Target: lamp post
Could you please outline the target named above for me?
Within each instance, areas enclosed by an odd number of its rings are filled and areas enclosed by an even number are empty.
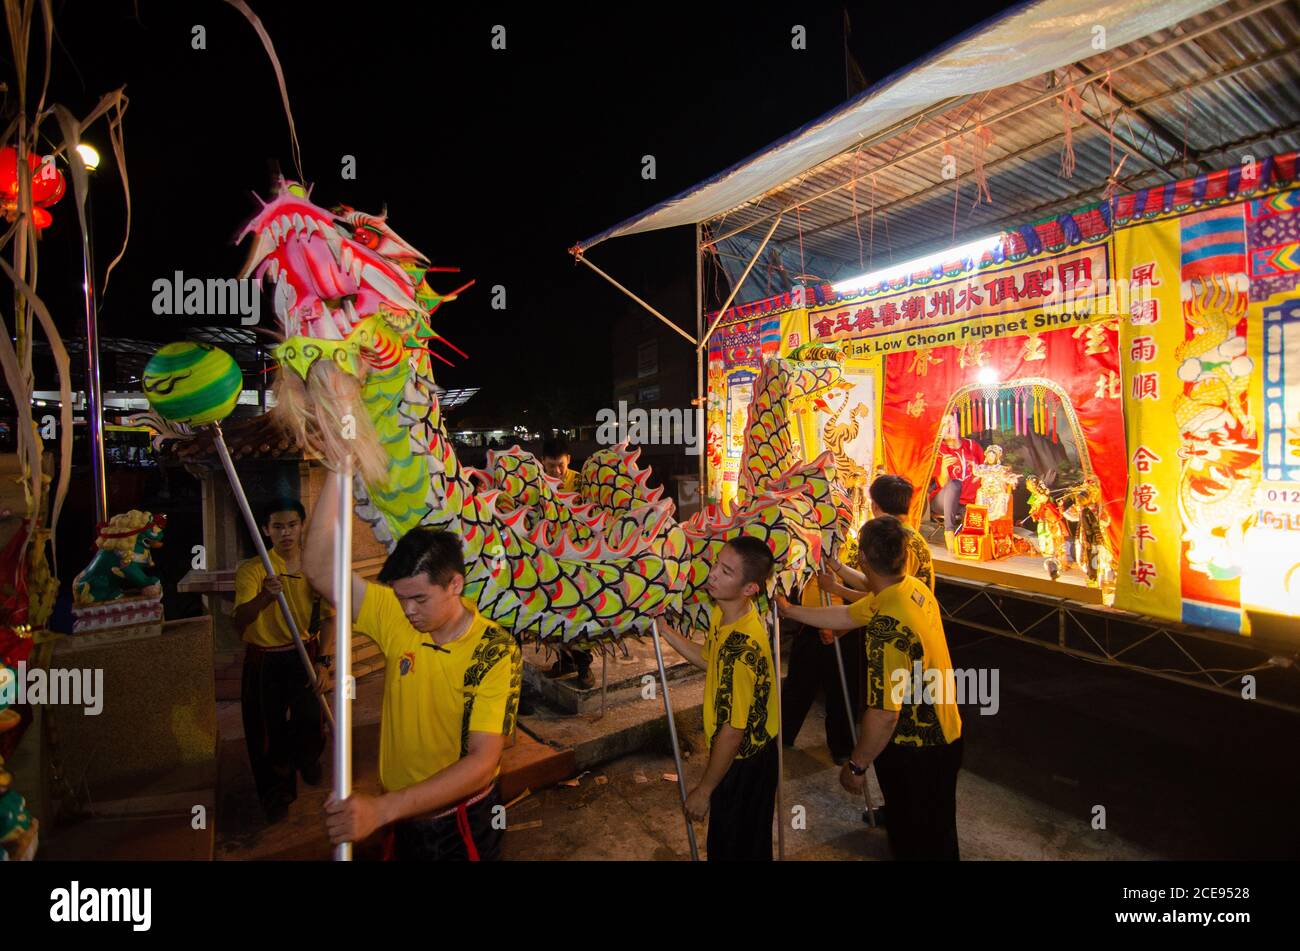
[[[91,452],[92,482],[97,524],[107,522],[109,515],[108,511],[103,430],[96,300],[93,279],[93,255],[91,233],[93,219],[88,177],[86,196],[86,227],[83,232],[83,265],[85,300],[87,377],[86,384],[86,413]],[[75,148],[75,158],[70,153],[69,161],[81,163],[87,172],[92,172],[99,166],[99,156],[95,149],[83,143]]]

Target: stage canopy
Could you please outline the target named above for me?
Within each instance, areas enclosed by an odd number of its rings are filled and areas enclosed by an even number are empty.
[[[613,237],[699,223],[718,263],[735,283],[776,221],[777,225],[736,302],[745,302],[782,293],[799,284],[832,283],[936,251],[961,241],[1070,210],[1112,192],[1133,192],[1300,146],[1300,92],[1290,84],[1299,48],[1295,7],[1281,0],[1111,0],[1042,0],[1014,7],[878,83],[847,103],[714,177],[581,243],[573,249],[579,254]]]

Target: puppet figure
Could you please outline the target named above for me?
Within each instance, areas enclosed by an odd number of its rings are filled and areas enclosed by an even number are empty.
[[[931,493],[932,504],[937,497],[943,512],[945,541],[949,551],[953,552],[955,531],[965,506],[975,501],[980,484],[974,470],[982,461],[983,454],[978,444],[972,439],[960,436],[955,418],[946,416],[941,430],[942,438],[939,443],[933,476],[937,486]]]
[[[1069,557],[1066,545],[1069,533],[1066,521],[1047,488],[1036,476],[1026,476],[1026,485],[1029,491],[1029,514],[1036,522],[1040,553],[1044,559],[1044,566],[1052,580],[1056,580],[1061,570],[1069,566]]]
[[[1010,512],[1011,494],[1021,477],[1002,464],[1003,451],[1001,446],[991,445],[984,451],[984,463],[974,466],[973,471],[979,483],[975,503],[987,507],[990,521],[996,521],[1006,518]]]

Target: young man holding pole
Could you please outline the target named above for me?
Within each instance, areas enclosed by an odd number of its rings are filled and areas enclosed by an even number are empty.
[[[873,481],[869,489],[872,516],[876,518],[886,515],[896,518],[904,527],[907,533],[905,573],[920,580],[933,594],[935,579],[932,556],[928,545],[920,533],[908,523],[910,503],[914,492],[914,485],[907,479],[898,475],[882,474]],[[829,567],[848,587],[838,585],[833,578],[823,575],[819,580],[825,584],[825,590],[851,601],[857,601],[866,591],[865,577],[863,573],[841,564],[833,559],[828,559]]]
[[[851,605],[822,608],[795,607],[778,595],[777,608],[785,616],[807,624],[839,631],[865,626],[868,670],[866,704],[856,748],[841,772],[841,786],[860,795],[868,766],[873,763],[890,812],[886,830],[896,859],[959,859],[955,814],[955,792],[962,755],[961,724],[953,688],[952,666],[934,595],[917,579],[904,574],[907,535],[904,527],[896,518],[880,517],[864,524],[858,544],[869,595]]]
[[[322,774],[320,758],[325,742],[321,709],[276,598],[283,591],[310,656],[320,667],[324,658],[317,635],[321,625],[321,599],[302,574],[301,535],[306,512],[299,501],[280,497],[263,508],[262,531],[272,543],[268,553],[275,573],[268,575],[259,556],[242,562],[236,569],[234,624],[246,644],[241,684],[241,707],[246,744],[258,795],[269,822],[283,820],[297,794],[296,773],[309,785],[319,785]]]
[[[767,627],[752,600],[764,589],[775,560],[764,542],[745,535],[724,545],[709,573],[705,588],[715,603],[703,648],[662,623],[661,630],[672,645],[687,660],[706,671],[703,718],[710,753],[703,777],[687,795],[685,809],[689,820],[708,819],[707,860],[772,860],[772,822],[778,781],[777,708],[774,678],[780,674],[773,660]]]
[[[389,555],[374,585],[352,574],[352,604],[355,629],[371,637],[383,651],[386,663],[379,761],[381,796],[354,794],[341,802],[331,796],[325,806],[327,830],[333,843],[359,842],[382,827],[389,827],[385,856],[401,860],[497,860],[504,831],[497,782],[505,741],[514,731],[522,672],[521,652],[512,635],[483,618],[463,593],[465,568],[459,538],[446,531],[423,526],[406,533]],[[330,602],[336,601],[332,565],[338,506],[336,479],[327,480],[307,535],[303,561],[308,576]]]

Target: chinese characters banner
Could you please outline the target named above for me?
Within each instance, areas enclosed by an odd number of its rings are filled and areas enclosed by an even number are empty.
[[[1300,192],[1291,191],[1132,227],[1116,233],[1116,272],[1132,280],[1132,311],[1122,324],[1124,386],[1127,409],[1129,492],[1126,504],[1117,607],[1186,623],[1249,633],[1243,605],[1282,614],[1300,613],[1300,372],[1294,365],[1300,361]]]
[[[1111,294],[1109,241],[1099,243],[951,276],[945,276],[883,292],[808,311],[808,332],[810,341],[846,341],[846,351],[853,358],[927,347],[974,342],[1050,330],[1074,324],[1080,315],[1115,312]]]
[[[803,327],[804,311],[768,314],[719,327],[709,339],[707,370],[706,444],[708,485],[705,489],[705,500],[729,504],[736,494],[749,403],[753,396],[753,384],[765,361],[777,354],[782,345],[786,326]]]

